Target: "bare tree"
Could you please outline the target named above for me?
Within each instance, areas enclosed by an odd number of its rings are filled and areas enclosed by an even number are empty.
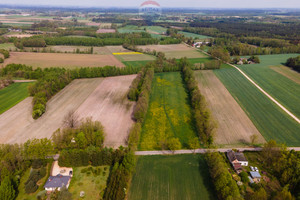
[[[64,119],[63,123],[65,127],[74,128],[78,126],[79,124],[79,117],[75,112],[74,110],[70,110],[64,118]]]

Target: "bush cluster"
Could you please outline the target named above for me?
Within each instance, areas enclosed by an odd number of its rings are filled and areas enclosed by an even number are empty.
[[[4,49],[0,49],[0,54],[3,54],[4,58],[4,59],[9,58],[10,54],[8,53],[10,52]]]
[[[33,193],[38,189],[38,185],[36,183],[46,175],[46,168],[44,167],[42,167],[38,169],[32,169],[30,173],[30,175],[28,179],[25,183],[25,192],[29,194],[29,193]]]
[[[135,158],[134,153],[130,151],[130,152],[126,153],[123,159],[118,162],[116,162],[111,170],[109,177],[107,181],[107,186],[105,190],[103,199],[106,200],[121,200],[125,199],[127,193],[128,185],[135,167],[136,162]]]
[[[190,98],[191,105],[193,109],[193,114],[197,131],[200,138],[200,141],[204,143],[205,144],[209,145],[213,144],[213,134],[215,127],[209,110],[206,103],[204,96],[201,94],[197,84],[197,80],[196,82],[194,72],[191,68],[190,65],[187,61],[187,59],[181,59],[179,63],[179,64],[182,68],[182,72],[184,81],[189,94]]]
[[[128,99],[132,101],[137,101],[138,99],[138,97],[141,91],[141,87],[143,83],[143,81],[145,74],[146,70],[144,67],[137,75],[135,79],[132,81],[129,91],[127,95]]]
[[[296,71],[300,72],[300,56],[293,58],[289,58],[286,63],[287,66],[295,70]]]
[[[233,199],[238,200],[242,199],[241,195],[240,194],[239,189],[236,183],[233,179],[223,158],[218,152],[214,152],[216,153],[209,153],[206,155],[206,159],[209,169],[210,175],[212,179],[212,181],[215,187],[215,189],[219,199]]]
[[[140,94],[139,94],[137,102],[133,112],[134,119],[138,122],[143,122],[144,119],[148,109],[149,99],[149,98],[151,91],[152,82],[154,75],[154,69],[152,68],[147,68],[145,74],[144,79],[143,77],[143,82],[141,86]]]
[[[93,147],[92,146],[85,149],[65,149],[60,152],[60,156],[58,162],[59,162],[59,166],[70,167],[75,167],[86,166],[90,165],[94,166],[111,165],[119,161],[122,157],[124,153],[122,150],[116,150],[105,148],[104,149]]]

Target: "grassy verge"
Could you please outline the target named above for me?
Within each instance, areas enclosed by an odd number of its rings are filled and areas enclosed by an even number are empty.
[[[202,155],[194,155],[190,154],[188,155],[160,156],[147,156],[139,157],[137,162],[136,171],[133,177],[129,193],[129,200],[137,200],[144,199],[142,200],[162,199],[160,200],[169,199],[176,200],[187,199],[185,200],[194,199],[201,199],[203,200],[216,199],[213,192],[213,186],[210,179],[207,165]]]
[[[1,114],[17,104],[29,96],[28,90],[27,89],[28,85],[33,84],[31,83],[13,83],[13,84],[7,87],[0,90],[0,114]]]
[[[152,92],[150,98],[150,104],[142,129],[139,148],[142,150],[151,150],[165,148],[165,145],[169,138],[174,137],[179,139],[183,148],[188,148],[188,140],[191,138],[196,136],[193,126],[191,112],[191,108],[188,101],[188,95],[185,90],[180,72],[172,72],[170,73],[156,73],[152,85]]]

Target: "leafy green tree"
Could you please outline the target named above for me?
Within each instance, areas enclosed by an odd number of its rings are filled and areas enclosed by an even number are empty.
[[[200,148],[200,146],[199,139],[196,137],[192,138],[190,138],[188,144],[191,149],[193,149],[193,150],[195,154],[195,150],[199,148]]]
[[[247,172],[243,172],[245,171],[242,172],[239,174],[243,183],[248,183],[249,181],[248,175]]]
[[[46,138],[42,138],[44,139],[36,139],[28,140],[24,145],[24,149],[25,157],[31,159],[45,159],[46,156],[52,154],[54,150],[54,146],[51,140]]]
[[[267,200],[268,198],[267,194],[264,188],[262,187],[261,187],[250,196],[250,200]]]
[[[78,133],[75,139],[76,143],[78,147],[79,148],[83,149],[84,148],[87,146],[87,141],[84,133],[83,132],[79,132],[81,133]]]
[[[181,144],[178,138],[170,138],[167,143],[168,144],[168,148],[172,151],[175,152],[175,150],[178,150],[182,148]]]
[[[16,195],[15,196],[15,191],[12,183],[10,178],[7,175],[1,183],[0,188],[0,199],[3,200],[14,200]]]

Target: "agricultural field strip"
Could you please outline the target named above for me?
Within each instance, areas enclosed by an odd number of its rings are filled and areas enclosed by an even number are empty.
[[[219,152],[223,153],[233,149],[231,148],[219,148],[215,149],[196,149],[195,151],[193,150],[180,150],[172,151],[168,150],[158,151],[137,151],[136,150],[135,155],[141,156],[148,155],[164,155],[183,154],[191,154],[195,153],[200,154],[204,154],[210,152]],[[258,151],[262,151],[262,148],[260,147],[246,147],[244,148],[234,148],[237,150],[241,152],[246,151],[251,151],[255,152]],[[287,147],[287,151],[288,150],[300,151],[300,147]]]
[[[226,63],[229,65],[235,68],[236,69],[247,79],[257,88],[272,101],[278,106],[291,117],[297,122],[300,124],[300,119],[298,118],[292,113],[282,105],[269,94],[264,90],[250,78],[240,69],[234,65],[233,65],[229,63]]]
[[[297,122],[300,124],[300,119],[298,118],[287,109],[283,106],[277,101],[269,94],[265,91],[257,84],[250,78],[240,69],[234,65],[233,65],[229,63],[226,63],[229,65],[235,68],[236,69],[247,79],[256,87],[265,95],[278,106],[291,117]],[[211,55],[201,50],[201,51],[207,55],[211,56]]]
[[[214,140],[216,144],[225,145],[223,144],[230,145],[237,147],[237,145],[244,146],[251,143],[250,136],[255,133],[258,137],[257,143],[265,143],[265,140],[254,125],[252,121],[248,117],[244,111],[231,95],[227,89],[211,70],[198,70],[200,71],[195,71],[196,77],[200,90],[205,97],[214,118],[218,124]]]

